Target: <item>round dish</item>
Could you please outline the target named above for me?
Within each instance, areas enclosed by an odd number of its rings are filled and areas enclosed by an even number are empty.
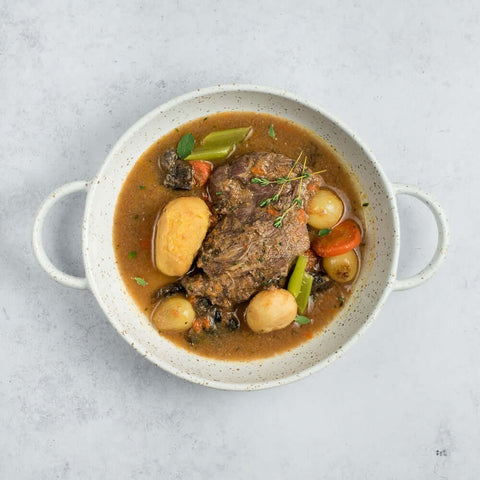
[[[161,368],[189,381],[216,388],[239,390],[261,389],[288,383],[317,371],[333,361],[359,337],[373,320],[391,291],[414,287],[429,279],[445,257],[448,240],[448,230],[445,216],[441,208],[429,195],[414,187],[390,183],[376,160],[359,139],[345,126],[321,109],[286,92],[264,87],[232,85],[203,89],[179,97],[157,108],[142,118],[125,133],[111,150],[99,172],[93,180],[69,183],[53,192],[42,205],[35,220],[33,235],[34,252],[41,266],[58,282],[76,288],[90,288],[113,326],[139,352]],[[366,227],[371,238],[364,255],[364,264],[350,301],[322,333],[297,348],[269,358],[244,362],[221,361],[199,356],[179,348],[158,334],[147,318],[138,308],[125,290],[116,264],[112,241],[112,229],[115,204],[123,182],[137,159],[153,142],[178,125],[214,112],[243,110],[265,112],[290,119],[314,131],[332,145],[341,154],[349,171],[356,179],[369,207],[365,213]],[[87,278],[72,277],[58,270],[49,260],[42,246],[41,233],[44,218],[53,204],[64,196],[80,190],[88,190],[83,227],[83,256]],[[439,237],[436,251],[431,261],[420,273],[408,279],[396,280],[396,274],[400,245],[400,233],[396,194],[407,194],[418,198],[430,208],[437,222]]]

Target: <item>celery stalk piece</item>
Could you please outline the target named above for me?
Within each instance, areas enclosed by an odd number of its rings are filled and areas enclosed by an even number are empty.
[[[212,132],[202,139],[201,145],[205,147],[222,146],[237,144],[243,141],[252,132],[252,126],[248,127],[243,127]]]
[[[297,260],[295,267],[291,275],[289,280],[287,289],[296,299],[299,294],[302,286],[302,280],[304,275],[307,262],[307,257],[303,255],[300,255]]]
[[[194,149],[193,152],[184,159],[188,160],[212,160],[225,159],[233,152],[235,145],[229,144],[231,145],[207,146],[201,146]]]
[[[297,300],[298,310],[300,314],[303,314],[307,308],[313,282],[313,276],[308,273],[304,273],[300,292],[296,299]]]

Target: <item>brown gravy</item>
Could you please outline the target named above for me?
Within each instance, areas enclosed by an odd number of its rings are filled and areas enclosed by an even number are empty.
[[[151,301],[151,294],[164,284],[174,281],[175,277],[168,277],[159,272],[152,263],[151,244],[152,234],[158,212],[172,199],[181,196],[201,195],[205,189],[199,188],[190,191],[172,190],[162,185],[156,160],[169,148],[176,145],[182,136],[190,132],[197,138],[201,138],[211,131],[252,125],[253,133],[249,139],[238,146],[230,160],[252,151],[271,151],[295,158],[300,150],[304,151],[315,170],[327,169],[322,175],[327,184],[337,192],[345,203],[346,215],[355,217],[363,228],[364,224],[360,194],[337,154],[326,142],[312,132],[289,120],[263,113],[245,112],[226,112],[215,114],[186,123],[162,137],[141,155],[124,183],[116,205],[113,232],[113,240],[117,264],[123,280],[129,293],[142,311],[149,317],[154,307]],[[228,360],[246,360],[267,357],[295,347],[311,338],[329,323],[350,296],[352,285],[335,283],[332,288],[319,294],[307,315],[313,320],[309,325],[292,324],[284,329],[265,334],[257,334],[251,331],[241,317],[241,327],[234,331],[223,327],[197,344],[192,345],[186,341],[184,333],[160,333],[166,338],[183,348],[204,356]],[[141,277],[149,283],[143,286],[137,284],[134,277]],[[275,139],[268,135],[269,125],[274,125]],[[133,259],[131,252],[137,252]]]

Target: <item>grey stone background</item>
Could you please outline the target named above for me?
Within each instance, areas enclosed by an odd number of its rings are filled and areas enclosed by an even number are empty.
[[[478,248],[479,241],[480,9],[478,1],[249,1],[236,2],[150,1],[0,1],[0,305],[0,479],[211,479],[322,478],[407,479],[480,479],[480,302]],[[358,132],[375,153],[392,181],[416,183],[440,199],[450,218],[452,240],[448,261],[434,278],[419,289],[392,294],[373,327],[343,359],[308,379],[276,389],[251,393],[221,392],[187,383],[156,368],[130,348],[113,329],[88,291],[72,291],[53,282],[36,264],[30,247],[31,224],[41,200],[54,188],[69,181],[93,177],[111,146],[137,118],[169,99],[199,87],[231,82],[254,83],[284,88],[324,106]],[[52,259],[67,272],[82,275],[80,229],[84,199],[80,194],[64,201],[49,217],[44,238]],[[403,241],[400,272],[403,276],[416,272],[434,250],[435,224],[423,206],[407,198],[400,198]]]

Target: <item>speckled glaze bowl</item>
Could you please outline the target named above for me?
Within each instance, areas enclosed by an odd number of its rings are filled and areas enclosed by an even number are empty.
[[[64,185],[51,194],[42,205],[35,220],[33,232],[33,248],[40,265],[58,282],[74,288],[90,288],[112,324],[131,346],[158,366],[184,379],[215,388],[238,390],[252,390],[282,385],[312,374],[332,362],[356,341],[371,323],[392,290],[407,289],[421,284],[431,276],[445,257],[448,240],[446,217],[439,205],[427,194],[415,187],[390,183],[372,154],[351,130],[322,109],[287,92],[264,87],[237,85],[230,85],[203,89],[176,98],[150,112],[129,129],[111,150],[97,175],[90,181],[78,181]],[[155,141],[173,128],[190,120],[217,112],[238,110],[265,112],[285,117],[305,126],[326,139],[342,156],[347,168],[358,182],[362,197],[370,205],[365,210],[366,217],[367,241],[363,265],[355,290],[349,301],[330,325],[313,339],[290,351],[266,359],[244,362],[231,362],[208,359],[179,348],[158,334],[127,293],[117,268],[112,241],[114,210],[122,184],[139,156]],[[42,245],[41,232],[44,219],[53,204],[65,196],[78,191],[88,191],[83,224],[83,254],[86,278],[73,277],[58,270],[49,260]],[[427,205],[435,217],[438,228],[438,245],[432,259],[422,271],[411,278],[398,280],[396,275],[400,246],[400,229],[396,198],[398,194],[412,195]]]

